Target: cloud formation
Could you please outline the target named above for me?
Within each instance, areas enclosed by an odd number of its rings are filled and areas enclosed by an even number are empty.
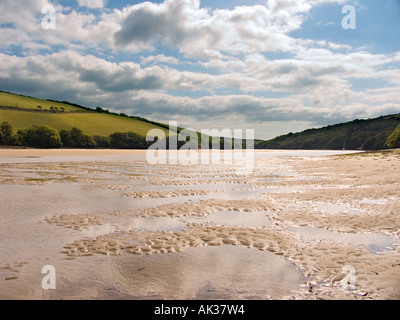
[[[95,106],[100,105],[109,109],[150,118],[155,120],[180,119],[189,124],[209,123],[213,126],[226,124],[261,127],[267,123],[300,121],[306,127],[346,121],[358,117],[369,117],[400,111],[400,98],[398,94],[400,87],[400,52],[376,53],[344,43],[307,37],[294,37],[292,32],[301,30],[313,13],[313,9],[326,4],[342,5],[346,0],[268,0],[265,5],[244,5],[226,9],[206,8],[197,0],[166,0],[160,3],[144,2],[115,10],[101,0],[78,0],[75,7],[57,6],[57,30],[44,30],[41,26],[41,8],[50,3],[46,0],[30,1],[17,1],[5,0],[0,3],[0,9],[3,13],[0,19],[0,89]]]
[[[104,4],[104,1],[102,0],[77,0],[79,5],[80,6],[84,6],[88,8],[103,8]]]

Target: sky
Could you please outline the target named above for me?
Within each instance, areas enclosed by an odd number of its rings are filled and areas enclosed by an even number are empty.
[[[71,102],[94,108],[98,106],[110,110],[162,122],[177,121],[179,126],[196,130],[207,129],[254,129],[256,138],[268,139],[285,134],[358,119],[371,118],[400,112],[400,0],[200,0],[123,1],[113,0],[0,0],[0,90],[44,98]],[[355,22],[354,28],[343,28],[343,22]],[[341,11],[346,5],[354,9],[354,16],[349,10]]]

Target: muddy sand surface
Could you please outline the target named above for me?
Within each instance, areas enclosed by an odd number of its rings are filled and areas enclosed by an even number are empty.
[[[254,169],[250,174],[238,175],[233,164],[148,165],[143,151],[97,150],[54,150],[6,149],[0,151],[0,299],[347,299],[400,299],[400,151],[357,153],[298,151],[259,151],[255,152]],[[56,271],[56,290],[44,290],[42,267],[52,265]]]

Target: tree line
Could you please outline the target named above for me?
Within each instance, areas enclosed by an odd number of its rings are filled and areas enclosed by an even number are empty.
[[[33,126],[27,129],[19,130],[15,133],[11,125],[7,122],[3,122],[0,127],[0,145],[9,146],[20,146],[38,148],[59,148],[63,147],[78,148],[102,148],[125,149],[146,149],[153,143],[146,141],[146,138],[133,132],[116,132],[106,137],[96,135],[92,136],[84,134],[81,129],[75,127],[69,130],[57,130],[51,127],[45,125],[37,126]]]
[[[14,132],[11,125],[7,122],[3,122],[0,127],[0,145],[7,146],[17,146],[39,148],[59,148],[63,147],[70,148],[78,148],[89,149],[93,148],[114,149],[147,149],[156,142],[159,142],[158,145],[166,149],[174,148],[181,149],[183,145],[194,142],[184,141],[175,141],[176,145],[171,148],[169,137],[165,137],[158,141],[159,138],[155,138],[155,141],[147,141],[145,137],[133,132],[116,132],[106,137],[97,135],[90,136],[83,133],[81,129],[75,127],[69,130],[62,130],[58,131],[51,127],[45,125],[37,126],[33,126],[27,129]],[[232,141],[228,140],[226,144],[224,138],[215,139],[209,137],[208,149],[223,149],[227,146],[232,149]],[[202,148],[202,142],[199,138],[197,147],[192,145],[192,148]],[[245,142],[243,142],[241,147],[245,147]]]
[[[384,116],[375,119],[361,120],[357,119],[347,123],[332,125],[317,129],[310,129],[297,133],[291,133],[266,141],[257,142],[255,147],[259,149],[330,149],[334,150],[345,149],[353,150],[357,149],[364,150],[376,150],[390,148],[400,148],[400,114],[396,115]]]
[[[7,146],[20,146],[38,148],[59,148],[63,147],[74,148],[99,148],[122,149],[147,149],[155,142],[147,141],[145,137],[133,132],[116,132],[106,137],[97,135],[90,136],[83,133],[81,129],[75,127],[69,130],[64,130],[58,131],[51,127],[45,125],[39,126],[33,126],[27,129],[19,130],[15,133],[11,125],[7,122],[3,122],[0,126],[0,145]],[[321,133],[316,141],[311,141],[311,137],[301,136],[301,134],[293,134],[277,138],[255,147],[260,149],[294,147],[306,149],[322,149],[326,148],[327,142],[332,135],[325,137],[321,146]],[[361,140],[364,141],[362,148],[368,149],[400,148],[400,124],[393,130],[389,131],[385,128],[379,133],[363,136]],[[347,149],[353,149],[360,145],[360,141],[350,135],[347,129],[346,139],[335,133],[336,145],[330,141],[330,148],[341,149],[343,140],[347,140]],[[286,139],[298,135],[299,140],[295,146],[289,144],[284,146],[279,144],[280,140],[284,143],[295,141]],[[181,148],[187,141],[178,141],[177,149]],[[166,149],[169,149],[169,143],[168,138],[165,138]],[[221,137],[220,144],[223,148],[225,140]],[[208,148],[214,148],[211,140]],[[308,132],[317,131],[319,130],[308,130]],[[369,141],[372,145],[366,145]],[[351,138],[357,140],[352,142]]]

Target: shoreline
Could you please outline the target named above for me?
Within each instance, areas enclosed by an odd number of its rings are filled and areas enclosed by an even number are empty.
[[[0,158],[20,158],[43,157],[76,156],[91,156],[114,155],[145,155],[148,149],[74,149],[70,148],[50,149],[45,149],[4,147],[0,147]],[[324,151],[329,152],[339,152],[345,154],[351,153],[378,152],[386,152],[391,150],[364,151],[362,150],[310,150],[306,149],[302,150],[288,149],[250,149],[255,153],[274,153],[297,152],[307,152],[311,153]],[[199,150],[203,152],[210,152],[215,150],[210,149],[208,150]],[[218,150],[223,152],[226,150]],[[248,151],[247,149],[243,149]]]
[[[14,148],[0,148],[0,158],[21,158],[38,157],[77,156],[90,156],[113,155],[140,155],[145,154],[146,150],[126,149],[32,149],[28,148],[24,149]]]

